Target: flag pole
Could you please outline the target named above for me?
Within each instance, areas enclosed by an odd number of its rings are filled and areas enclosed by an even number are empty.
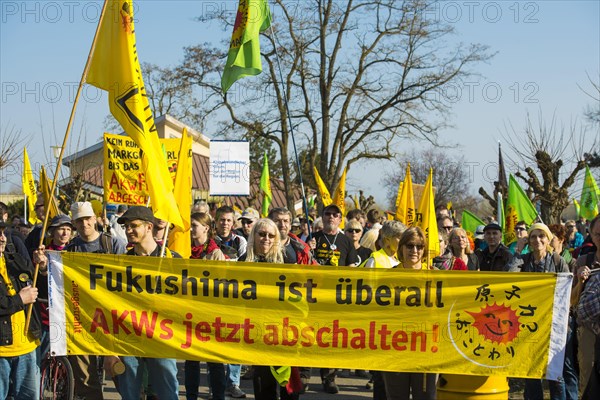
[[[82,75],[76,94],[66,129],[63,141],[58,159],[53,181],[52,182],[50,190],[50,196],[54,196],[62,162],[64,152],[73,123],[76,110],[83,86],[85,82],[90,66],[92,56],[94,52],[100,27],[103,20],[108,2],[108,0],[105,0],[101,12],[96,30]],[[45,215],[40,236],[39,246],[42,246],[47,228],[50,211],[50,207],[46,204],[45,211]],[[25,327],[25,335],[27,336],[31,320],[31,316],[33,307],[33,303],[28,305]],[[33,286],[36,287],[39,270],[39,264],[36,262],[33,278]]]
[[[307,221],[309,215],[308,204],[302,174],[301,166],[299,160],[295,138],[295,135],[287,98],[287,92],[285,87],[279,55],[277,50],[277,46],[274,46],[274,50],[279,74],[279,78],[282,83],[283,98],[288,119],[294,152],[296,165],[300,184],[304,210]],[[310,224],[307,224],[308,228],[308,239],[310,240],[312,236]],[[271,32],[275,42],[275,33],[273,28],[273,24],[270,24]]]

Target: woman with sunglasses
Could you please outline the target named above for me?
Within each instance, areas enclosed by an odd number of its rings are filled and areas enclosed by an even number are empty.
[[[447,270],[479,270],[479,260],[472,250],[470,244],[469,239],[465,230],[461,228],[454,228],[450,233],[448,238],[449,246],[452,256],[452,258],[445,263],[442,267]]]
[[[412,394],[412,399],[427,400],[432,400],[436,398],[436,382],[437,378],[436,374],[422,373],[396,372],[384,372],[383,375],[387,396],[387,400],[409,400]],[[422,229],[418,227],[413,227],[406,229],[400,238],[397,250],[400,263],[396,268],[400,268],[420,270],[429,267],[422,265],[423,257],[427,242],[426,237]]]
[[[347,221],[344,231],[347,237],[349,238],[357,252],[358,260],[357,265],[358,265],[367,260],[371,256],[372,250],[361,245],[360,241],[363,235],[363,230],[362,226],[360,222],[354,219]]]
[[[280,234],[279,230],[275,222],[270,219],[264,218],[257,221],[254,225],[248,238],[247,253],[238,261],[258,262],[275,263],[282,264],[284,260]],[[279,376],[280,371],[287,369],[284,367],[254,366],[253,378],[254,398],[258,400],[275,400],[279,398],[282,400],[297,400],[299,397],[299,393],[292,391],[289,383],[285,386],[281,386],[278,378],[275,377],[275,373]],[[296,374],[296,377],[299,382],[299,376],[298,371],[295,367],[292,374]],[[289,381],[291,376],[287,376],[285,380]]]
[[[221,261],[227,258],[213,239],[214,231],[212,228],[212,219],[209,214],[201,212],[196,212],[191,215],[190,230],[192,245],[190,259],[217,260]],[[211,389],[213,400],[225,400],[226,378],[224,368],[224,364],[207,362],[207,367],[209,371],[209,385]],[[186,360],[184,366],[184,371],[186,394],[186,399],[197,399],[200,380],[200,362]]]

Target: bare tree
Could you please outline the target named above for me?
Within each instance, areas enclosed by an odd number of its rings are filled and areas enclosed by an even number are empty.
[[[453,202],[453,208],[459,211],[466,208],[472,211],[478,201],[469,193],[469,172],[464,157],[453,154],[451,149],[436,148],[432,147],[421,151],[414,151],[398,156],[396,167],[391,169],[384,177],[383,182],[386,188],[390,207],[395,210],[395,203],[399,182],[405,179],[406,164],[410,162],[412,182],[416,184],[425,184],[431,167],[433,169],[433,182],[435,189],[435,207],[445,205],[449,202]]]
[[[9,128],[5,127],[1,128],[0,137],[0,171],[6,168],[10,165],[19,162],[22,158],[23,145],[26,143],[27,137],[23,135],[21,130],[12,126]]]
[[[513,153],[513,157],[508,157],[519,170],[514,174],[529,186],[524,189],[530,193],[533,202],[539,202],[543,221],[548,224],[559,223],[562,212],[570,203],[569,189],[574,183],[577,175],[586,165],[586,155],[596,148],[597,138],[592,143],[586,141],[587,133],[585,129],[574,124],[568,127],[558,123],[554,114],[549,123],[544,120],[540,112],[537,127],[533,124],[528,114],[525,126],[521,132],[517,132],[511,123],[503,135]],[[563,167],[567,169],[565,172],[561,171]]]
[[[586,109],[585,114],[586,119],[594,125],[600,126],[600,82],[596,82],[588,75],[588,79],[592,89],[585,89],[579,86],[582,91],[590,98],[593,100],[593,104]]]
[[[205,44],[187,49],[182,71],[202,92],[204,103],[216,102],[213,109],[223,106],[228,112],[227,122],[221,125],[221,133],[240,131],[273,141],[279,149],[282,166],[282,178],[288,188],[294,175],[290,163],[292,131],[301,139],[311,158],[310,165],[316,165],[327,186],[335,187],[344,167],[367,159],[391,159],[394,155],[393,148],[401,138],[418,138],[436,142],[436,131],[445,124],[449,105],[441,101],[439,94],[446,86],[470,75],[472,66],[490,58],[486,47],[478,45],[450,45],[447,40],[454,29],[443,21],[426,17],[433,2],[424,0],[350,0],[343,2],[331,0],[317,0],[297,2],[277,0],[272,13],[276,16],[272,28],[263,35],[262,47],[265,70],[259,77],[240,81],[224,96],[216,79],[219,74],[208,61],[224,54]],[[224,14],[215,17],[230,26],[233,21]],[[291,207],[293,202],[291,191],[287,191],[287,204]]]

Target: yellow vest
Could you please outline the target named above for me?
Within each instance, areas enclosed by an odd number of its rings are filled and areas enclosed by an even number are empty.
[[[387,254],[383,248],[379,250],[372,253],[370,258],[374,258],[373,259],[375,263],[374,268],[393,268],[390,258]],[[366,264],[369,259],[367,259],[359,266],[364,268]]]

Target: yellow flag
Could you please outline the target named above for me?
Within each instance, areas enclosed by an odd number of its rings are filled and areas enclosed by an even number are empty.
[[[398,198],[396,205],[397,207],[395,217],[395,219],[400,221],[407,226],[412,226],[414,222],[415,210],[413,187],[410,169],[410,164],[407,164],[405,179],[401,184],[401,187],[399,187]]]
[[[325,207],[331,204],[332,202],[331,196],[323,180],[322,180],[316,167],[313,167],[315,178],[315,179],[317,186],[322,202],[324,206]]]
[[[59,208],[55,196],[51,193],[51,189],[52,181],[48,179],[44,166],[42,166],[40,172],[40,180],[39,178],[40,190],[44,199],[44,203],[45,207],[50,207],[49,220],[60,214]]]
[[[34,225],[41,222],[37,217],[35,211],[35,204],[37,201],[37,194],[35,182],[28,155],[26,148],[24,146],[24,161],[22,179],[22,186],[23,192],[26,197],[28,213],[28,220],[30,224]]]
[[[184,127],[182,135],[178,158],[174,188],[174,193],[183,223],[183,228],[176,227],[170,231],[168,241],[169,249],[177,252],[184,258],[189,258],[191,254],[191,238],[190,233],[192,194],[192,139]]]
[[[425,255],[427,259],[427,266],[431,267],[431,260],[438,255],[440,250],[437,224],[435,210],[433,187],[432,178],[433,180],[433,171],[430,167],[430,172],[426,182],[420,204],[418,210],[417,219],[415,225],[420,227],[425,232],[427,239],[427,252]]]
[[[346,213],[345,206],[346,182],[347,166],[341,175],[340,180],[335,190],[334,195],[332,202],[333,204],[337,205],[340,209],[342,213],[342,217],[341,222],[339,227],[343,229],[345,225],[345,219],[344,217]]]
[[[131,0],[108,0],[106,12],[100,23],[96,46],[92,55],[90,69],[86,78],[87,83],[109,92],[109,107],[112,114],[126,132],[142,150],[142,161],[148,186],[153,213],[156,217],[170,222],[179,227],[183,226],[173,192],[173,184],[170,177],[166,161],[163,156],[152,114],[147,97],[139,63],[134,32],[134,22],[133,9]]]

